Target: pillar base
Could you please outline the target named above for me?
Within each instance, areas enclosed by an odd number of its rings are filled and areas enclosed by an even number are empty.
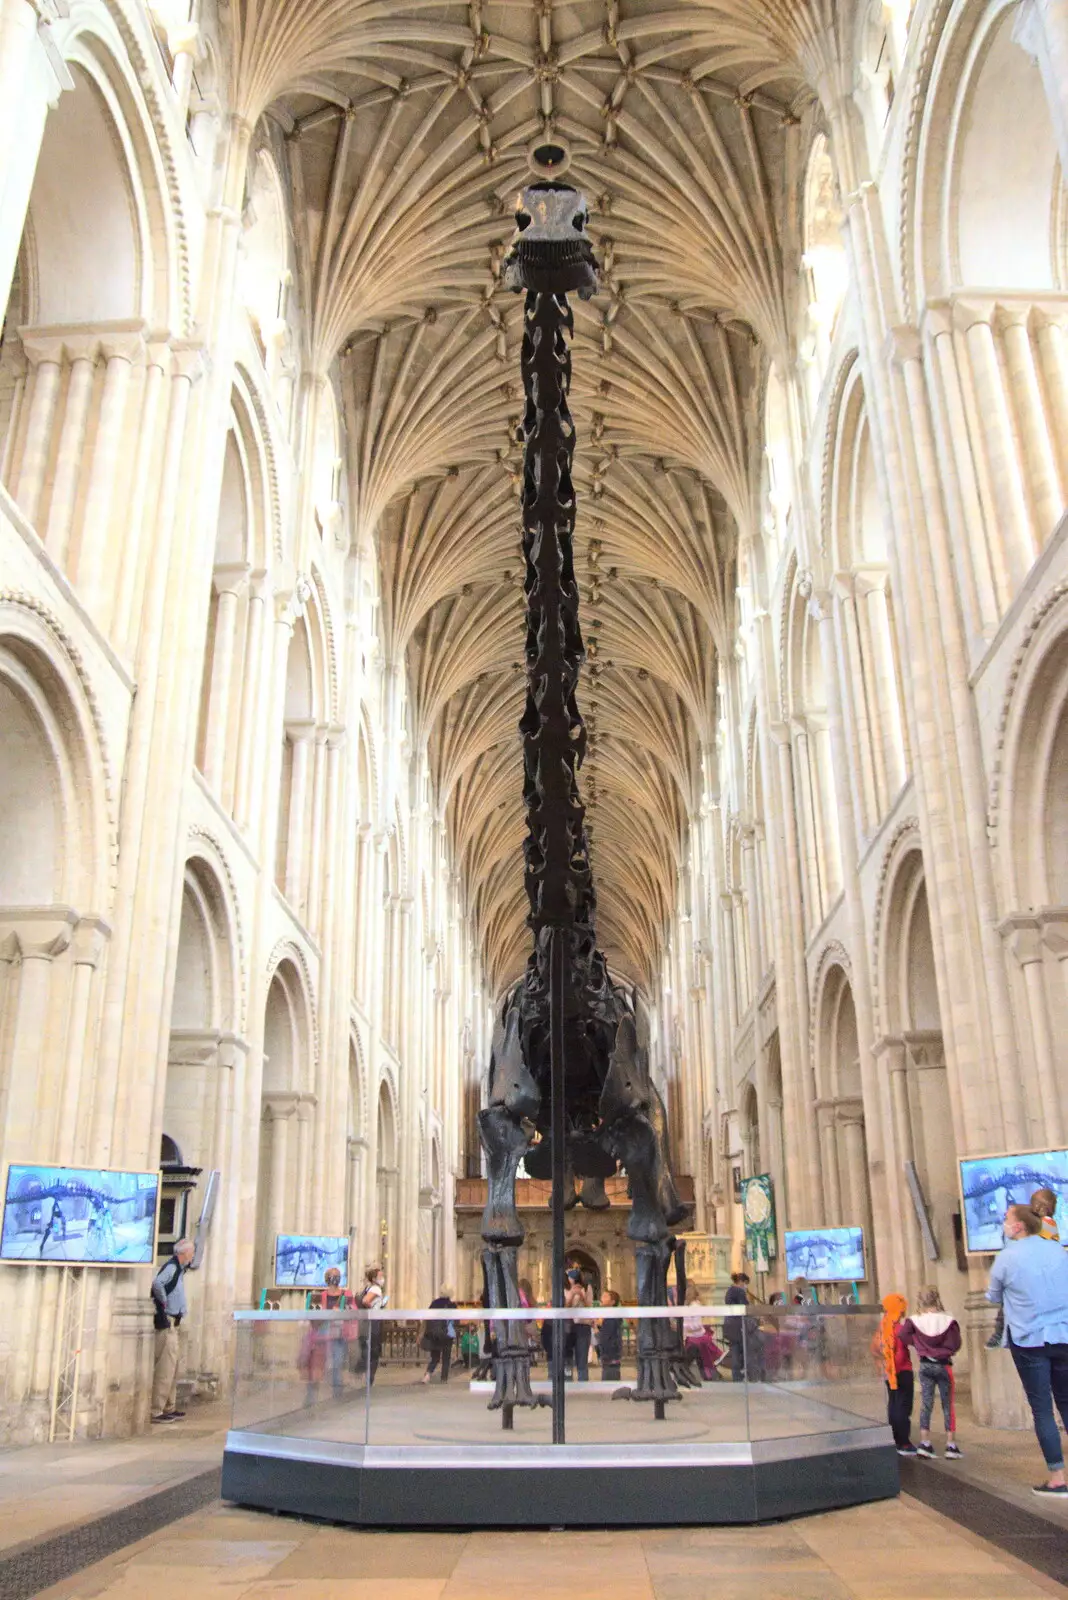
[[[994,1330],[998,1309],[986,1301],[979,1292],[968,1295],[965,1335],[970,1364],[973,1417],[976,1423],[985,1427],[1026,1430],[1032,1428],[1032,1417],[1011,1354],[1007,1348],[988,1349],[985,1342]]]

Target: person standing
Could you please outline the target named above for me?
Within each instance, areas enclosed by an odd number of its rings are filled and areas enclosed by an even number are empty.
[[[597,1326],[597,1351],[601,1366],[602,1381],[620,1382],[623,1350],[623,1320],[618,1318],[600,1320]],[[618,1308],[621,1304],[620,1296],[615,1290],[605,1289],[601,1296],[601,1305],[610,1308]]]
[[[1047,1481],[1032,1488],[1037,1495],[1068,1499],[1063,1448],[1054,1407],[1068,1430],[1068,1256],[1060,1244],[1042,1236],[1042,1218],[1031,1206],[1009,1205],[1004,1222],[1005,1244],[993,1263],[986,1299],[1004,1307],[1004,1341],[1011,1353],[1032,1412],[1035,1433],[1047,1467]]]
[[[879,1331],[873,1342],[882,1365],[887,1393],[888,1420],[899,1456],[914,1457],[919,1453],[911,1440],[911,1420],[914,1398],[914,1375],[909,1347],[901,1338],[901,1330],[908,1308],[905,1296],[893,1292],[882,1298],[884,1313]]]
[[[429,1354],[429,1361],[421,1382],[428,1384],[440,1360],[441,1366],[441,1380],[443,1384],[448,1382],[451,1360],[452,1346],[456,1331],[454,1320],[443,1321],[431,1320],[426,1323],[421,1345]],[[430,1304],[430,1310],[457,1309],[450,1286],[442,1286],[437,1297]]]
[[[592,1334],[592,1325],[589,1320],[581,1319],[570,1324],[569,1346],[573,1356],[577,1381],[584,1382],[589,1381],[588,1360]],[[592,1287],[579,1268],[571,1268],[568,1273],[569,1284],[565,1294],[565,1306],[571,1309],[588,1309],[593,1307]]]
[[[900,1336],[905,1345],[915,1348],[918,1356],[921,1393],[919,1456],[930,1459],[936,1455],[929,1435],[936,1390],[940,1397],[947,1434],[946,1459],[961,1459],[962,1453],[956,1441],[955,1387],[953,1357],[961,1347],[961,1331],[958,1321],[946,1312],[937,1287],[929,1285],[918,1290],[917,1314],[901,1323]]]
[[[748,1378],[752,1381],[763,1381],[763,1342],[757,1317],[736,1315],[723,1318],[724,1339],[729,1349],[732,1381],[739,1382]],[[724,1304],[734,1306],[746,1306],[750,1305],[749,1278],[745,1272],[731,1273],[731,1285],[724,1295]]]
[[[359,1355],[356,1367],[357,1374],[368,1373],[368,1387],[373,1385],[381,1354],[382,1342],[382,1328],[379,1322],[370,1322],[359,1338]],[[376,1262],[365,1267],[364,1284],[357,1301],[357,1308],[364,1311],[370,1311],[379,1307],[385,1300],[384,1287],[385,1280],[382,1265]]]
[[[346,1343],[351,1336],[349,1323],[312,1324],[313,1338],[320,1343],[325,1355],[325,1363],[329,1370],[334,1398],[340,1398],[343,1391],[343,1373]],[[340,1268],[331,1267],[324,1273],[324,1288],[312,1297],[312,1309],[335,1312],[350,1310],[353,1304],[352,1298],[341,1286]]]
[[[150,1294],[154,1305],[155,1345],[151,1416],[152,1423],[178,1421],[186,1415],[176,1408],[177,1381],[180,1363],[180,1328],[188,1309],[184,1285],[184,1275],[193,1260],[194,1248],[192,1241],[183,1238],[176,1243],[173,1253],[158,1271],[152,1282]]]

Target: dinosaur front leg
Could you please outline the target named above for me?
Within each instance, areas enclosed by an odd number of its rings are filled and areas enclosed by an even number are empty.
[[[486,1156],[488,1184],[486,1205],[482,1219],[483,1257],[490,1309],[519,1309],[518,1250],[525,1236],[516,1207],[516,1176],[519,1163],[530,1147],[531,1121],[540,1104],[539,1092],[523,1061],[519,1040],[518,1014],[512,1010],[499,1048],[494,1051],[490,1103],[479,1115],[480,1140]],[[505,1427],[510,1427],[514,1405],[533,1407],[540,1403],[530,1388],[530,1355],[525,1324],[518,1320],[503,1320],[492,1323],[495,1345],[495,1391],[489,1409],[503,1409]]]

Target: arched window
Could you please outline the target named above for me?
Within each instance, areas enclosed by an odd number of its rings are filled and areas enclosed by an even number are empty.
[[[809,160],[804,191],[804,249],[803,264],[807,297],[807,328],[801,344],[802,368],[805,374],[810,411],[815,411],[821,385],[827,369],[835,326],[848,283],[848,263],[841,235],[842,218],[830,150],[826,137],[820,134],[814,142]]]
[[[778,369],[774,367],[769,371],[766,387],[764,421],[764,513],[763,525],[766,551],[766,564],[770,588],[783,553],[790,542],[793,501],[793,475],[791,437],[787,394],[784,381]]]
[[[243,257],[240,272],[240,292],[256,333],[268,377],[284,414],[286,406],[282,384],[292,369],[290,301],[292,280],[289,262],[287,217],[281,182],[273,159],[267,149],[261,149],[255,158],[250,177],[243,240]]]

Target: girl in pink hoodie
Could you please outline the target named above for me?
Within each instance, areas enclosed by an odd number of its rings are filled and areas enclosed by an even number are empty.
[[[955,1438],[955,1387],[952,1360],[962,1343],[959,1323],[945,1311],[937,1287],[924,1285],[918,1292],[916,1316],[903,1320],[898,1334],[905,1346],[915,1346],[920,1362],[921,1410],[920,1415],[920,1442],[916,1453],[931,1459],[936,1454],[929,1435],[936,1389],[941,1400],[947,1433],[946,1459],[960,1459],[962,1454]]]

